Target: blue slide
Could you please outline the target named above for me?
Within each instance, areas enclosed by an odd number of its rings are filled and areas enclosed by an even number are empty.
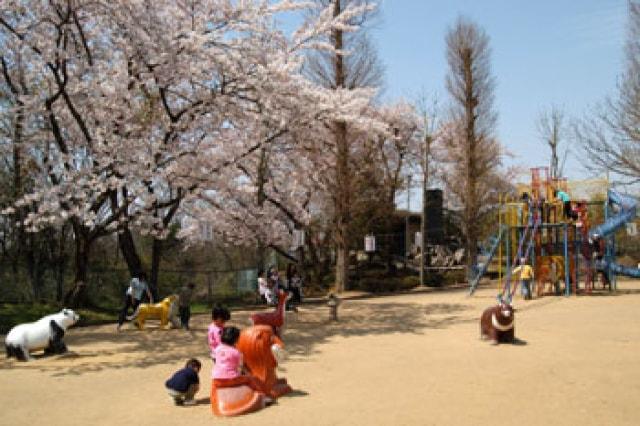
[[[471,281],[470,286],[470,290],[469,295],[473,295],[480,280],[487,270],[489,265],[491,262],[500,244],[503,237],[504,233],[507,228],[503,225],[499,230],[498,234],[494,237],[492,239],[491,247],[488,254],[485,262],[479,265],[479,269],[477,274],[475,278]]]
[[[604,237],[611,234],[619,229],[628,222],[634,220],[636,216],[637,202],[634,198],[620,194],[612,190],[608,190],[608,196],[609,202],[618,208],[618,213],[614,216],[610,218],[602,224],[591,229],[589,233],[590,238],[597,236]],[[610,272],[617,275],[622,275],[635,278],[640,278],[640,269],[636,268],[623,266],[605,259],[596,264],[597,268],[605,272]]]
[[[635,278],[640,278],[640,269],[636,268],[623,266],[618,264],[614,262],[608,262],[610,263],[603,262],[604,264],[602,269],[606,272],[609,271],[614,274],[619,275]]]

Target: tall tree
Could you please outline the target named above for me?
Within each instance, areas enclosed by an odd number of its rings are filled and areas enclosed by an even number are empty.
[[[471,273],[477,261],[477,250],[483,217],[487,211],[492,188],[491,184],[501,160],[501,148],[494,135],[497,117],[493,107],[495,82],[491,74],[489,38],[483,29],[473,22],[464,18],[459,18],[453,27],[449,29],[446,38],[446,55],[449,69],[446,79],[446,86],[451,98],[450,117],[451,126],[445,138],[446,151],[451,165],[446,181],[448,189],[452,192],[462,209],[462,227],[465,239],[468,272]]]
[[[362,27],[373,11],[373,0],[314,0],[322,8],[331,7],[333,16],[337,17],[349,10],[365,9],[365,13],[356,14],[344,25],[334,26],[326,42],[334,49],[327,53],[321,52],[315,53],[307,59],[306,74],[314,81],[339,93],[360,88],[378,88],[382,82],[382,68],[373,48]],[[352,241],[351,226],[353,218],[354,172],[352,162],[352,154],[355,137],[344,120],[335,120],[330,126],[330,135],[331,141],[327,141],[333,160],[333,173],[327,176],[327,186],[331,195],[333,218],[332,234],[335,247],[336,256],[335,291],[340,292],[346,289],[348,284],[349,256],[349,249]]]
[[[628,4],[628,17],[627,37],[625,47],[625,68],[619,79],[616,97],[608,99],[575,125],[575,133],[584,154],[584,164],[596,172],[612,172],[622,181],[628,183],[635,183],[640,182],[640,1],[630,0]]]
[[[550,163],[550,177],[557,178],[563,175],[563,166],[567,156],[568,150],[563,154],[559,153],[563,141],[566,133],[564,118],[564,111],[553,105],[550,109],[542,111],[539,115],[536,123],[536,127],[540,138],[549,148],[551,152]]]
[[[29,147],[26,141],[37,131],[29,119],[25,99],[32,95],[31,88],[39,84],[33,81],[27,82],[28,63],[19,44],[12,40],[4,40],[4,50],[0,57],[0,132],[0,153],[3,160],[0,166],[3,172],[10,173],[12,178],[3,188],[0,197],[0,204],[2,208],[10,206],[31,190],[36,182],[37,164],[28,153],[34,147]],[[55,227],[48,227],[37,233],[26,233],[22,220],[36,210],[34,206],[28,204],[16,209],[11,219],[4,223],[6,229],[1,236],[3,245],[6,249],[3,254],[11,259],[10,264],[14,276],[12,281],[20,281],[19,277],[21,270],[25,270],[31,283],[31,297],[35,300],[41,299],[46,268],[57,272],[64,269],[64,262],[56,258],[57,251],[53,247],[57,241],[64,241],[63,232],[59,239]]]
[[[439,106],[436,97],[429,101],[427,97],[424,95],[418,99],[417,106],[420,117],[420,127],[419,132],[421,139],[420,143],[416,144],[416,149],[414,155],[421,179],[422,204],[421,209],[421,225],[420,229],[421,237],[420,246],[421,250],[420,279],[420,285],[426,285],[427,279],[426,262],[428,261],[426,249],[428,244],[427,231],[427,223],[430,219],[427,216],[427,203],[429,186],[433,185],[433,181],[438,173],[437,150],[438,152],[440,138],[439,134],[442,126]]]

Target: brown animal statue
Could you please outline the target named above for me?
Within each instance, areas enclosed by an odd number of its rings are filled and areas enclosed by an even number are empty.
[[[250,413],[261,409],[265,407],[265,395],[255,391],[247,385],[243,385],[226,387],[217,387],[212,380],[211,396],[212,412],[218,416],[233,416]]]
[[[480,327],[481,339],[487,339],[491,340],[493,344],[504,343],[513,343],[515,339],[514,311],[512,306],[504,302],[495,306],[486,309],[482,314],[480,321]]]
[[[280,353],[285,344],[275,333],[272,327],[267,325],[259,325],[242,330],[236,346],[243,356],[244,366],[246,373],[259,379],[264,385],[265,394],[252,390],[248,385],[240,385],[224,387],[217,387],[212,383],[211,396],[212,409],[215,415],[224,416],[233,416],[257,411],[265,406],[265,396],[276,398],[292,391],[285,378],[278,379],[275,372],[277,365],[276,355]]]
[[[250,318],[253,325],[267,325],[272,327],[275,334],[280,338],[285,322],[285,307],[286,303],[291,296],[291,294],[280,289],[278,296],[278,304],[274,312],[261,312],[252,314]]]
[[[248,373],[258,378],[264,383],[267,395],[273,398],[277,398],[292,391],[285,378],[278,379],[276,375],[276,368],[278,364],[276,356],[280,356],[284,348],[284,344],[281,339],[277,336],[271,327],[266,325],[258,325],[242,330],[236,347],[243,355],[244,366]]]

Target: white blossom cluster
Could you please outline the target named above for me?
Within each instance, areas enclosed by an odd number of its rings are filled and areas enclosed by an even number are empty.
[[[166,212],[179,204],[181,217],[191,218],[181,235],[186,238],[198,238],[199,222],[211,223],[214,234],[230,241],[260,240],[275,244],[291,233],[292,224],[304,224],[310,217],[309,203],[331,170],[330,123],[345,122],[355,131],[392,135],[388,117],[397,121],[413,115],[406,105],[380,113],[372,108],[373,89],[326,89],[305,79],[300,70],[309,49],[332,50],[323,40],[333,29],[354,30],[348,23],[356,15],[367,12],[371,6],[348,7],[340,17],[333,17],[331,6],[288,36],[276,26],[276,14],[317,6],[313,2],[252,0],[4,0],[0,15],[0,49],[5,83],[13,85],[15,97],[10,107],[0,106],[0,115],[21,118],[20,150],[36,164],[38,184],[2,214],[11,216],[19,208],[30,207],[23,224],[31,231],[69,221],[77,228],[97,236],[117,231],[125,223],[162,237],[167,231]],[[269,161],[268,176],[260,176],[262,161]]]

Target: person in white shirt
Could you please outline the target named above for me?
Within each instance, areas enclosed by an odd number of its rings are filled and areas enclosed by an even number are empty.
[[[138,306],[141,303],[144,292],[148,295],[150,303],[153,303],[153,298],[147,283],[147,277],[145,272],[141,272],[138,276],[131,279],[130,283],[125,295],[125,304],[119,315],[117,329],[119,331],[126,318],[130,307],[135,311]]]
[[[265,274],[264,270],[260,269],[258,272],[258,280],[257,278],[258,286],[258,290],[261,300],[266,303],[269,303],[268,294],[270,293],[269,284]]]

